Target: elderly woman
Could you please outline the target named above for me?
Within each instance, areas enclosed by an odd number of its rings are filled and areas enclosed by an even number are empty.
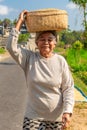
[[[24,117],[23,130],[60,130],[69,126],[71,120],[71,116],[73,111],[74,101],[74,85],[73,80],[66,61],[63,57],[53,52],[57,42],[57,35],[56,31],[45,31],[36,33],[36,37],[35,41],[39,51],[35,52],[17,46],[18,37],[19,35],[19,31],[21,26],[24,21],[23,17],[27,12],[25,9],[20,15],[20,16],[16,25],[12,30],[9,37],[7,47],[8,50],[11,55],[21,67],[24,71],[27,83],[27,89],[28,93],[27,100],[26,108]]]

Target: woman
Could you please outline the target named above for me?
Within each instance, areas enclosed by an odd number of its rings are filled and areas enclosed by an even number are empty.
[[[7,48],[12,57],[15,59],[24,71],[27,83],[27,87],[28,94],[27,99],[27,103],[24,117],[23,130],[61,130],[62,128],[66,128],[69,126],[73,110],[74,102],[74,85],[72,77],[68,67],[67,63],[63,57],[53,52],[54,49],[57,42],[57,35],[56,31],[45,31],[36,33],[36,36],[35,41],[38,47],[39,51],[35,52],[31,51],[32,50],[27,50],[18,46],[17,45],[17,44],[19,33],[20,28],[24,21],[24,16],[27,12],[25,9],[20,15],[20,16],[16,25],[12,30],[8,40]]]

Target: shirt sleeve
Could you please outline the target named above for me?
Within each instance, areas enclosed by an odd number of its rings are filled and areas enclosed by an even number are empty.
[[[18,64],[24,69],[25,67],[26,62],[27,58],[29,55],[29,53],[30,51],[21,47],[18,43],[17,45],[18,39],[20,32],[15,29],[17,28],[13,28],[9,36],[6,48],[14,59],[15,59]]]
[[[62,79],[62,85],[63,99],[63,104],[64,102],[63,107],[63,113],[72,113],[73,112],[74,102],[74,83],[71,73],[69,69],[69,67],[66,61],[64,60],[63,68]]]

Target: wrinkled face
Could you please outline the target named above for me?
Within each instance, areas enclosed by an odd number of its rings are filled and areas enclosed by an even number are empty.
[[[56,39],[54,35],[52,33],[48,32],[41,34],[36,42],[37,45],[41,55],[44,56],[44,54],[48,54],[48,55],[52,53],[54,48],[55,48],[56,43]]]

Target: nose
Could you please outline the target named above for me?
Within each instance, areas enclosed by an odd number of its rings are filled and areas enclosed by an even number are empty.
[[[49,43],[49,40],[47,39],[45,39],[45,43]]]
[[[50,42],[50,40],[48,39],[44,39],[44,43],[47,44],[51,43]]]

